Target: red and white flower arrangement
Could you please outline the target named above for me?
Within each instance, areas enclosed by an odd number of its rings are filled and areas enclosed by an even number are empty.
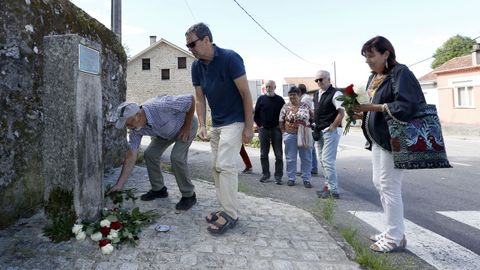
[[[139,238],[138,235],[144,225],[151,223],[158,215],[153,209],[145,212],[141,212],[138,207],[135,208],[130,211],[129,210],[115,207],[111,209],[105,208],[102,211],[100,220],[94,222],[86,221],[80,221],[73,225],[72,232],[78,241],[84,241],[88,235],[91,240],[98,243],[102,254],[107,255],[112,253],[116,246],[126,242],[131,244],[136,245]],[[118,191],[112,194],[107,195],[117,206],[121,206],[125,195],[127,200],[130,199],[135,200],[132,189],[131,190]]]
[[[365,104],[369,102],[369,98],[367,95],[366,91],[356,88],[355,89],[353,84],[351,84],[342,91],[344,94],[336,98],[337,100],[342,101],[342,108],[343,106],[347,115],[345,128],[343,133],[345,136],[348,132],[352,124],[356,124],[356,120],[354,119],[354,115],[353,106],[361,104]]]

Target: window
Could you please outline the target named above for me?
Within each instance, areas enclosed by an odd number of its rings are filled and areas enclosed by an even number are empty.
[[[143,58],[142,61],[142,70],[150,70],[150,59],[148,58]]]
[[[178,69],[186,69],[187,67],[186,61],[186,57],[178,57]]]
[[[162,69],[161,72],[161,79],[164,80],[169,80],[170,78],[170,74],[169,69]]]
[[[288,97],[288,92],[291,87],[295,86],[295,84],[283,84],[283,97]]]
[[[455,90],[454,96],[455,100],[455,107],[463,108],[462,107],[470,108],[474,107],[473,100],[473,87],[471,86],[463,86],[454,88]]]

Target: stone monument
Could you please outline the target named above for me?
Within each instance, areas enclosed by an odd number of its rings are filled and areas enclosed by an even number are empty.
[[[44,85],[43,102],[45,126],[43,134],[43,148],[45,191],[45,201],[48,201],[51,192],[56,189],[68,191],[73,195],[73,207],[77,217],[84,219],[92,219],[98,216],[102,206],[103,193],[102,182],[103,175],[102,152],[102,94],[101,73],[102,49],[100,45],[75,34],[44,36],[44,72],[43,77]]]

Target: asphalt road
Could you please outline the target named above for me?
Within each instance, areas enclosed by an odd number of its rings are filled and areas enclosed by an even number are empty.
[[[424,170],[415,170],[407,171],[403,185],[403,195],[407,228],[408,252],[388,255],[393,260],[402,262],[405,269],[457,269],[475,269],[480,262],[469,262],[480,258],[480,217],[480,201],[478,194],[480,190],[480,152],[480,138],[446,137],[447,154],[454,168],[448,169]],[[360,238],[368,245],[367,235],[377,232],[374,225],[382,220],[368,218],[373,213],[378,214],[381,210],[379,197],[371,181],[371,167],[370,152],[363,148],[364,142],[363,135],[358,130],[352,129],[348,135],[342,137],[338,151],[337,166],[343,197],[337,201],[335,215],[335,227],[328,230],[341,241],[337,231],[346,227],[352,227],[356,229]],[[244,192],[261,197],[270,197],[310,211],[318,209],[315,189],[323,185],[322,175],[312,178],[313,189],[305,189],[301,183],[293,187],[275,185],[274,183],[260,183],[261,172],[259,158],[259,149],[246,147],[253,165],[253,174],[240,175],[239,182]],[[209,143],[195,141],[190,150],[189,161],[192,176],[197,179],[211,181],[211,156]],[[161,161],[169,163],[169,151],[167,150]],[[239,156],[238,170],[243,169],[243,164]],[[273,173],[273,151],[270,164]]]

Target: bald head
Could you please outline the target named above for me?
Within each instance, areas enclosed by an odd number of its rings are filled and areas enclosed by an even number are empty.
[[[267,93],[268,96],[273,96],[275,95],[275,91],[276,87],[275,81],[271,80],[268,80],[266,84],[265,85],[265,86]]]

